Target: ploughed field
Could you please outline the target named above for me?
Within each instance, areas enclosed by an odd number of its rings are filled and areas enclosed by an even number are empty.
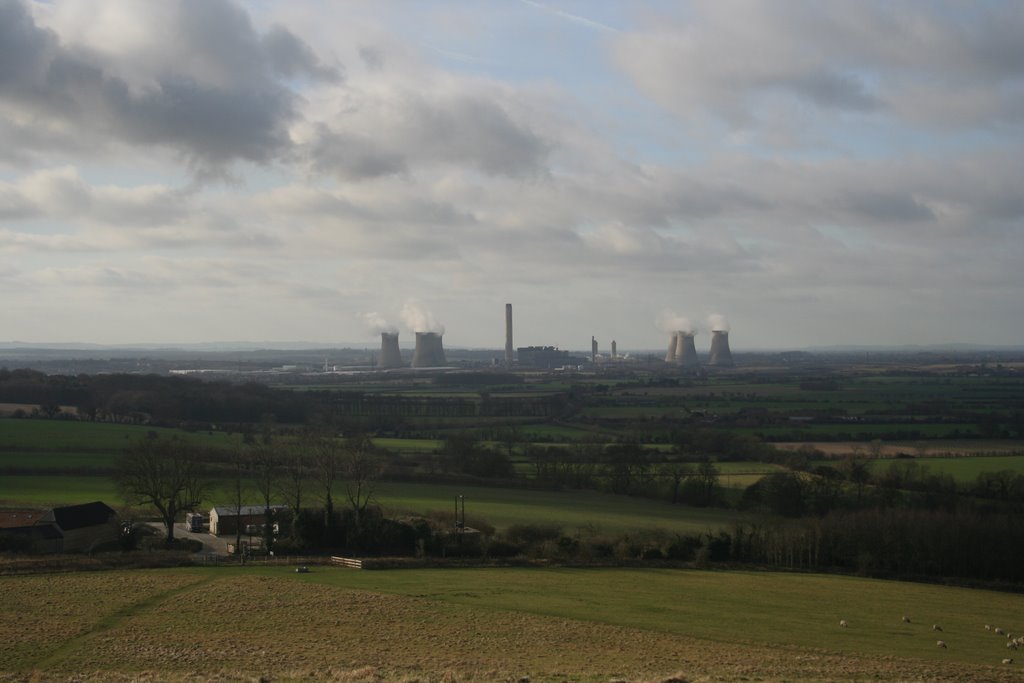
[[[818,575],[654,569],[474,569],[362,571],[315,567],[307,575],[281,566],[145,570],[0,577],[0,680],[259,680],[429,681],[663,681],[675,676],[689,680],[1024,680],[1022,664],[1001,664],[1010,653],[1005,638],[984,625],[1024,633],[1024,596],[975,590]]]

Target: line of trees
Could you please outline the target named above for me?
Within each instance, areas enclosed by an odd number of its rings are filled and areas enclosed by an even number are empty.
[[[130,505],[150,507],[158,513],[166,529],[166,544],[174,545],[174,523],[183,512],[200,510],[209,500],[213,489],[220,488],[220,498],[238,511],[256,500],[265,510],[263,533],[267,550],[275,544],[274,525],[284,521],[276,516],[275,507],[281,503],[289,509],[288,539],[294,546],[303,543],[326,547],[335,544],[345,524],[359,528],[370,518],[377,484],[387,465],[389,454],[374,445],[368,436],[360,434],[341,439],[329,433],[310,431],[294,442],[278,444],[268,433],[236,450],[197,447],[178,438],[160,438],[154,434],[131,445],[117,464],[113,478],[122,498]],[[318,538],[302,526],[317,517]],[[239,528],[236,544],[241,540]]]

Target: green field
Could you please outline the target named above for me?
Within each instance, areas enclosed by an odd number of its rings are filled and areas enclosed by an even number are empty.
[[[25,452],[51,452],[67,450],[83,452],[120,452],[135,440],[145,438],[151,431],[163,438],[177,437],[189,443],[226,446],[240,443],[239,435],[229,435],[223,432],[188,432],[176,429],[70,420],[46,420],[0,419],[0,451],[21,450]]]
[[[731,510],[696,508],[647,499],[585,491],[538,491],[450,485],[404,483],[390,483],[379,486],[379,501],[389,512],[414,511],[419,513],[452,510],[456,495],[465,495],[467,519],[471,524],[474,518],[483,519],[500,530],[515,524],[546,524],[560,526],[566,534],[619,534],[634,530],[659,528],[678,533],[697,533],[729,527],[739,521],[749,519],[748,515]]]
[[[872,461],[871,466],[875,472],[883,471],[894,463],[914,463],[930,473],[937,474],[948,474],[961,483],[971,483],[975,481],[978,475],[984,472],[992,473],[1003,471],[1009,471],[1015,474],[1024,475],[1024,456],[981,456],[959,457],[923,457],[910,460],[901,459]]]
[[[586,533],[618,534],[634,530],[659,528],[678,533],[696,533],[728,527],[749,516],[732,510],[692,508],[654,500],[585,491],[559,492],[402,482],[379,484],[376,499],[390,513],[411,512],[421,514],[452,509],[455,496],[465,495],[467,516],[470,521],[483,520],[499,529],[516,524],[552,524],[562,527],[566,534]],[[46,506],[103,500],[116,508],[122,503],[110,479],[103,477],[44,476],[0,476],[0,505]],[[215,488],[204,507],[228,503],[229,495]]]
[[[47,574],[0,578],[0,680],[325,680],[349,682],[434,681],[663,681],[672,675],[690,680],[841,680],[1020,681],[1021,664],[1002,665],[1006,639],[984,629],[985,623],[1019,632],[1024,624],[1024,595],[819,575],[677,570],[472,569],[363,571],[313,567],[310,574],[295,574],[289,566]],[[933,624],[941,624],[947,649],[937,648]]]
[[[46,507],[82,503],[98,500],[103,500],[113,507],[118,507],[121,503],[111,479],[105,476],[39,475],[12,475],[0,474],[0,506],[21,506]]]

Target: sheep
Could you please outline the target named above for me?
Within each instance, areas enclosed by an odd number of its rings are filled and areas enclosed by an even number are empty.
[[[902,622],[907,624],[911,623],[911,622],[910,618],[905,615],[902,618]]]
[[[843,619],[839,621],[839,626],[843,628],[847,628],[848,626],[848,622],[844,619]]]
[[[992,628],[989,624],[985,624],[983,628],[987,631],[991,631],[992,629]]]
[[[936,642],[936,646],[943,649],[947,649],[947,646],[944,640],[939,640]]]
[[[995,627],[994,630],[995,634],[1005,635],[1005,631],[999,627]]]
[[[1014,660],[1011,658],[1006,658],[1002,659],[1002,664],[1007,665],[1012,664]]]
[[[1018,645],[1016,641],[1009,641],[1006,646],[1008,650],[1009,649],[1014,650],[1018,649]]]
[[[934,631],[938,632],[942,632],[943,630],[941,626],[937,624],[933,624],[932,629]]]

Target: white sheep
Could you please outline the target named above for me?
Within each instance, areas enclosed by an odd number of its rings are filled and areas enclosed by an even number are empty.
[[[1002,658],[1002,663],[1006,665],[1014,663],[1012,658],[1004,658],[1003,660]]]
[[[984,627],[985,630],[990,631],[991,631],[991,627],[989,624],[985,624]]]
[[[995,627],[994,630],[995,634],[1005,635],[1005,631],[999,627]]]
[[[905,615],[902,618],[902,622],[905,623],[911,623],[911,622],[910,618]]]
[[[939,640],[936,642],[936,646],[943,649],[947,649],[947,646],[944,640]]]
[[[933,624],[932,629],[934,631],[938,632],[942,632],[943,630],[941,626],[937,624]]]
[[[839,626],[843,628],[847,628],[848,626],[848,624],[846,620],[844,619],[839,621]]]

